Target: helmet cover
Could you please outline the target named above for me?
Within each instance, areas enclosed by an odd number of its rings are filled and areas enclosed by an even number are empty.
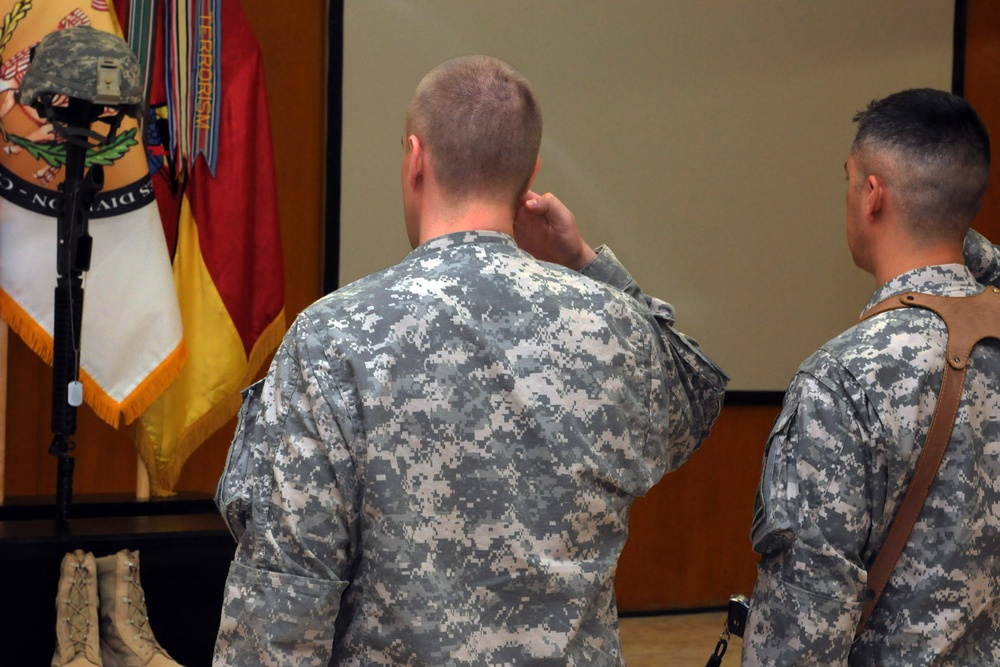
[[[43,95],[60,95],[85,100],[99,105],[128,107],[127,111],[133,111],[144,100],[138,59],[125,40],[113,34],[87,26],[79,26],[55,31],[44,36],[34,49],[30,64],[22,79],[18,92],[18,103],[32,105]]]

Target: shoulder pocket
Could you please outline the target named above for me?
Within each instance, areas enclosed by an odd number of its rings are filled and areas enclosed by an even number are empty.
[[[263,437],[263,416],[260,412],[260,401],[263,379],[244,390],[242,394],[243,399],[233,440],[228,453],[224,471],[218,483],[215,498],[215,503],[234,538],[239,541],[251,521],[252,493],[254,472],[253,451],[256,444],[260,443]]]
[[[754,508],[751,537],[755,551],[762,554],[777,552],[786,549],[793,539],[793,526],[790,505],[797,502],[798,492],[792,452],[794,448],[796,406],[786,404],[776,420],[766,446],[761,477]]]

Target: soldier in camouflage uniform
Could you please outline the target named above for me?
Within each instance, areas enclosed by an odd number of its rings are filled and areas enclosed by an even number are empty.
[[[306,309],[289,330],[264,382],[248,390],[217,500],[239,542],[227,583],[215,665],[622,665],[613,586],[632,500],[687,460],[706,436],[719,410],[727,377],[686,337],[675,330],[672,306],[645,295],[608,248],[591,249],[579,235],[574,218],[553,195],[538,196],[527,190],[536,170],[542,118],[526,80],[507,65],[492,58],[470,57],[444,63],[422,80],[408,109],[401,174],[406,225],[414,250],[401,263],[342,288]]]
[[[940,317],[923,308],[905,308],[872,316],[833,339],[803,363],[792,381],[768,442],[752,530],[753,548],[762,555],[743,646],[743,665],[950,665],[963,667],[1000,664],[1000,343],[993,340],[978,345],[971,356],[962,401],[948,449],[916,525],[866,628],[853,644],[867,586],[867,569],[881,546],[908,485],[927,434],[942,379],[947,332]],[[856,264],[876,277],[877,288],[865,310],[891,296],[910,291],[949,296],[977,295],[983,288],[976,280],[1000,286],[998,251],[973,232],[967,235],[968,266],[963,261],[963,243],[986,189],[990,164],[989,137],[976,112],[962,99],[939,91],[910,89],[875,102],[855,117],[858,127],[847,165],[847,236]]]

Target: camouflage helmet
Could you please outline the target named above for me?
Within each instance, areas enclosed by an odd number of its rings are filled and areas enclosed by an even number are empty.
[[[17,95],[18,103],[35,106],[44,96],[62,95],[88,101],[101,106],[117,107],[130,115],[138,115],[144,97],[138,59],[125,40],[113,34],[87,26],[80,26],[55,31],[46,35],[34,48],[30,64],[21,81]]]

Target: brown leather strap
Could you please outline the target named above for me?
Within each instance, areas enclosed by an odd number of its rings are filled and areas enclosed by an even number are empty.
[[[948,330],[947,361],[937,402],[930,427],[912,479],[883,544],[868,570],[867,595],[855,636],[860,636],[876,606],[913,528],[936,476],[952,433],[961,398],[968,359],[974,346],[984,338],[1000,339],[1000,289],[989,287],[979,294],[966,297],[945,297],[912,292],[890,298],[876,305],[865,314],[864,319],[899,307],[921,307],[937,313],[944,321]]]

